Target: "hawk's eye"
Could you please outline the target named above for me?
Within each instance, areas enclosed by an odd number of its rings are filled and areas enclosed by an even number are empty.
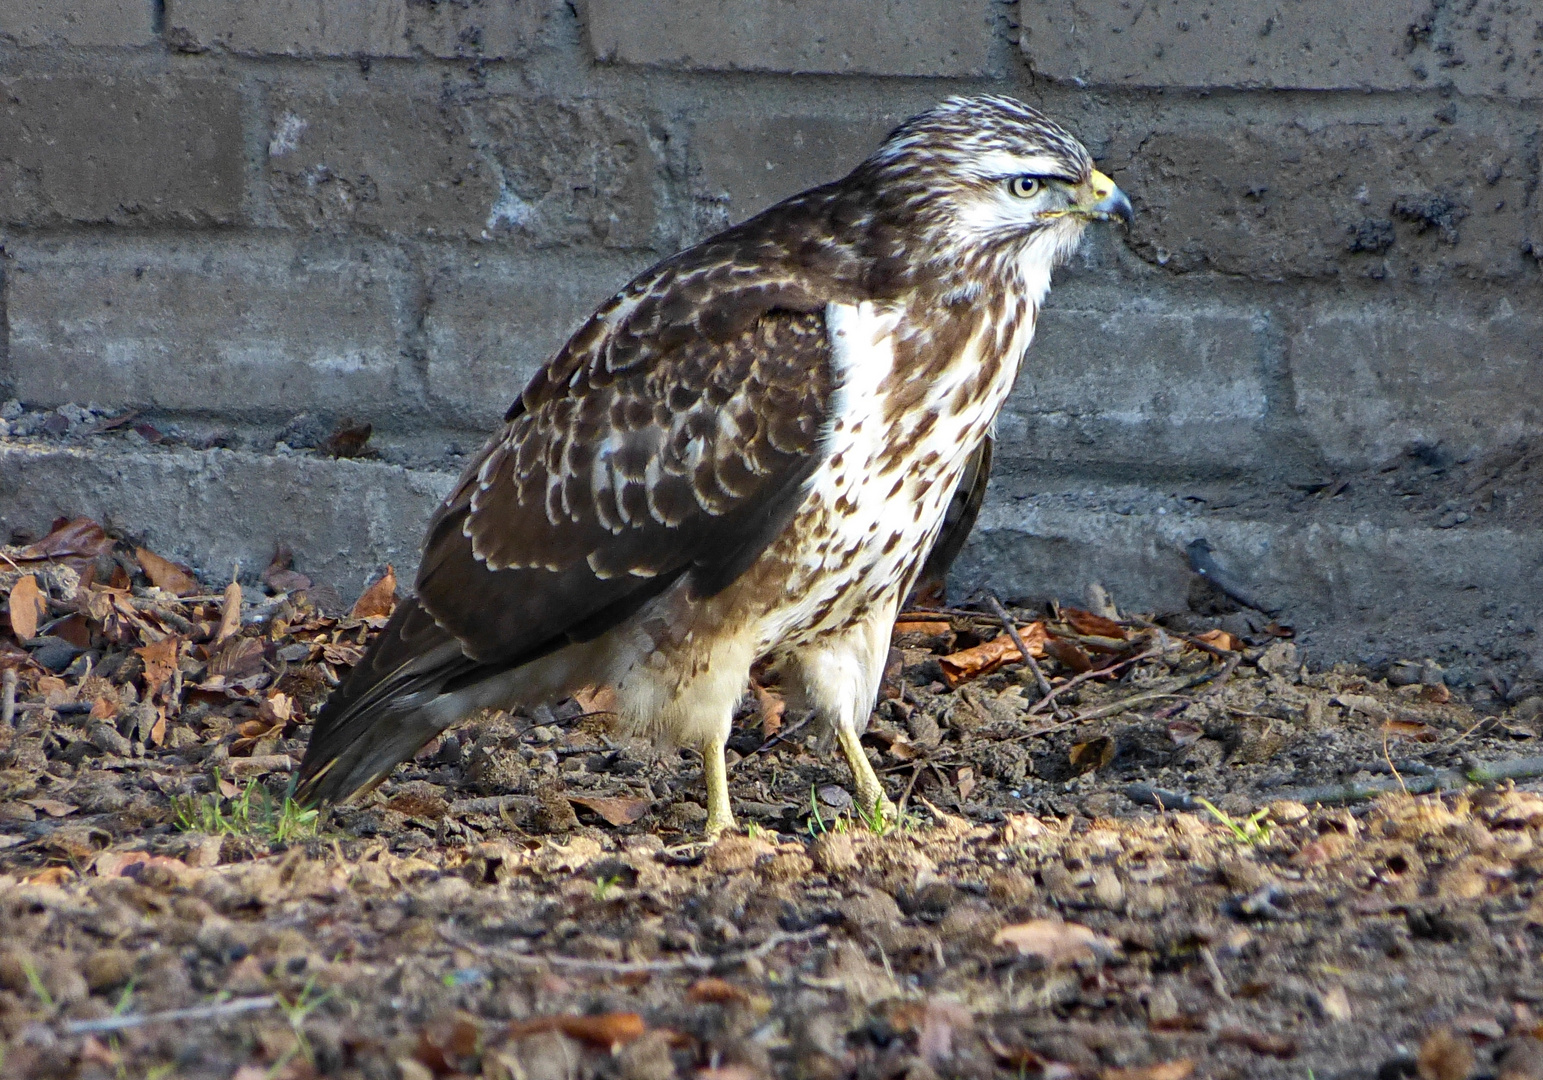
[[[1008,186],[1012,195],[1021,198],[1030,198],[1039,193],[1042,187],[1042,182],[1038,177],[1030,176],[1019,176],[1011,179]]]

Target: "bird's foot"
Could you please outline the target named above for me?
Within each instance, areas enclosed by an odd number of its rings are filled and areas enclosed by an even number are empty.
[[[714,839],[726,830],[736,829],[728,791],[723,742],[714,742],[703,748],[704,774],[707,790],[707,805],[708,813],[705,834],[708,839]]]
[[[881,833],[887,831],[899,822],[899,814],[895,805],[886,795],[878,778],[861,745],[859,733],[842,727],[838,732],[838,737],[853,772],[857,791],[856,804],[860,815],[872,831]]]

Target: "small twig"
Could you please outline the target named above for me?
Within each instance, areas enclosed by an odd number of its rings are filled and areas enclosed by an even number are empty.
[[[731,771],[749,758],[769,750],[780,742],[784,741],[808,725],[813,719],[812,713],[799,722],[785,729],[780,730],[764,742],[748,755],[733,763],[727,767]]]
[[[16,711],[16,695],[18,678],[15,668],[7,667],[0,676],[0,727],[9,727],[13,725]]]
[[[906,807],[923,767],[923,762],[919,761],[913,766],[911,775],[901,799],[897,807],[897,816],[903,820]]]
[[[62,1029],[65,1034],[72,1035],[118,1031],[156,1023],[221,1019],[230,1016],[277,1007],[280,1000],[275,996],[265,995],[258,997],[238,998],[208,1006],[179,1009],[147,1014],[131,1014],[66,1023]]]
[[[1399,771],[1392,762],[1388,747],[1388,734],[1385,724],[1382,731],[1381,745],[1384,759],[1390,771],[1406,797],[1410,793]]]
[[[1211,980],[1214,992],[1220,997],[1226,1000],[1230,1000],[1232,996],[1228,988],[1227,983],[1211,949],[1207,946],[1202,946],[1199,950]]]
[[[1177,685],[1132,696],[1076,715],[1061,723],[1018,736],[1013,740],[1049,734],[1087,721],[1106,718],[1162,698],[1182,696],[1178,691],[1189,690],[1208,683],[1214,684],[1205,692],[1212,692],[1228,679],[1239,663],[1241,656],[1235,653],[1227,653],[1228,659],[1221,668],[1203,673]]]
[[[693,954],[672,961],[641,961],[629,962],[518,953],[510,954],[508,958],[518,962],[534,964],[545,964],[577,970],[586,970],[620,974],[645,973],[663,973],[683,971],[709,971],[746,962],[751,959],[761,959],[783,944],[811,941],[826,936],[829,928],[819,927],[811,930],[793,933],[776,931],[755,948],[716,956]],[[454,944],[465,945],[470,944],[458,941]]]
[[[1329,785],[1320,787],[1280,791],[1277,797],[1307,804],[1333,805],[1375,798],[1380,795],[1401,791],[1413,796],[1509,780],[1543,778],[1543,757],[1525,757],[1490,763],[1479,763],[1465,769],[1443,769],[1426,776],[1414,777],[1402,784],[1391,781],[1376,781],[1362,784]]]
[[[1051,705],[1058,695],[1080,684],[1099,677],[1111,675],[1119,669],[1162,654],[1162,648],[1155,648],[1106,667],[1087,671],[1074,676],[1053,690],[1027,710],[1027,715],[1034,715]]]
[[[1043,671],[1025,644],[1017,629],[1016,620],[1011,616],[993,593],[986,591],[983,595],[994,614],[1001,623],[1026,664],[1033,675],[1042,700],[1052,696],[1053,691]]]

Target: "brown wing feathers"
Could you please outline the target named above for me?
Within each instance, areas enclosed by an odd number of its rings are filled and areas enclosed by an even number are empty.
[[[435,698],[614,627],[686,573],[698,595],[716,592],[744,571],[789,519],[815,466],[834,386],[821,301],[781,280],[757,280],[742,266],[690,275],[667,266],[603,307],[531,383],[509,412],[506,428],[467,472],[430,525],[415,592],[320,713],[301,769],[300,798],[313,802],[338,800],[382,776],[453,720],[427,709]]]

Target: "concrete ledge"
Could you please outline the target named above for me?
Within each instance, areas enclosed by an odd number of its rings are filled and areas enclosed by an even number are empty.
[[[0,528],[39,531],[60,515],[89,515],[142,538],[157,552],[186,562],[214,580],[228,579],[232,562],[239,560],[246,580],[266,567],[279,541],[293,548],[298,569],[353,598],[385,562],[395,565],[400,579],[411,580],[419,558],[419,544],[432,509],[454,484],[454,474],[411,470],[379,463],[225,451],[123,451],[94,447],[65,447],[0,440]]]
[[[1183,547],[1200,536],[1210,540],[1219,562],[1280,611],[1317,662],[1426,654],[1476,678],[1489,668],[1543,674],[1543,574],[1543,532],[1521,523],[1487,524],[1482,516],[1456,529],[1384,514],[1305,504],[1285,514],[1272,502],[1260,509],[1205,509],[1201,500],[1135,486],[1031,494],[1022,480],[999,478],[955,573],[955,596],[987,583],[1002,595],[1082,601],[1088,582],[1102,582],[1127,611],[1183,611],[1191,578]],[[0,528],[42,530],[56,516],[84,514],[109,522],[218,580],[239,559],[248,578],[266,565],[278,541],[291,545],[300,569],[352,597],[387,561],[411,581],[426,520],[456,479],[450,472],[410,470],[378,463],[225,451],[147,450],[59,446],[8,440],[0,443]]]
[[[1429,655],[1476,673],[1490,666],[1543,672],[1543,643],[1535,632],[1543,622],[1543,532],[1477,524],[1447,529],[1370,520],[1348,521],[1310,510],[1256,517],[1201,510],[1190,500],[1143,488],[1109,488],[1062,494],[1027,494],[1020,485],[996,482],[955,572],[958,596],[987,583],[1003,595],[1082,602],[1089,581],[1105,585],[1123,610],[1184,611],[1191,578],[1184,546],[1202,536],[1213,545],[1218,562],[1252,588],[1264,603],[1280,606],[1279,621],[1296,627],[1300,642],[1317,662]]]

